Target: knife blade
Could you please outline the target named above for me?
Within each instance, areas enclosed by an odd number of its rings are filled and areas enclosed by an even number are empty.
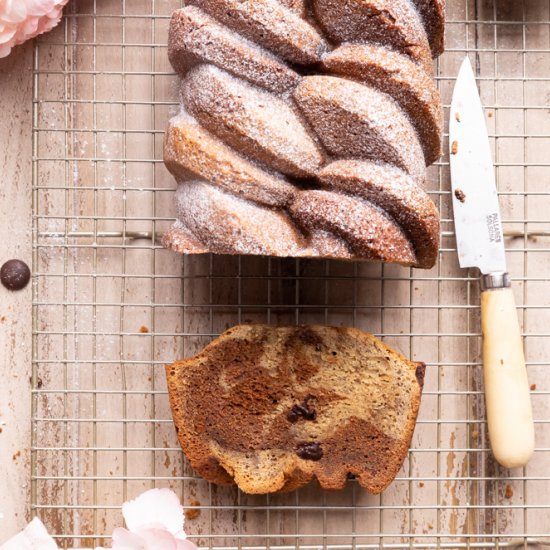
[[[483,339],[483,362],[486,410],[490,442],[494,456],[501,465],[511,468],[525,465],[534,451],[534,429],[529,387],[521,337],[514,297],[506,267],[506,261],[501,218],[490,146],[483,109],[471,63],[466,56],[461,66],[454,89],[450,110],[449,133],[452,200],[459,265],[464,268],[478,267],[481,273],[481,319]]]
[[[506,271],[506,263],[501,218],[490,146],[482,105],[477,89],[475,77],[469,60],[467,57],[462,64],[453,93],[449,130],[451,149],[450,161],[453,208],[455,216],[455,224],[460,267],[478,267],[483,274]]]

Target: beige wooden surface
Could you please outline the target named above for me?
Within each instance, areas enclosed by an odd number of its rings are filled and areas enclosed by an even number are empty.
[[[29,519],[30,503],[31,382],[31,285],[22,291],[11,292],[0,286],[0,542],[22,528]],[[0,265],[10,258],[19,258],[31,265],[32,260],[31,251],[31,200],[32,178],[31,170],[32,90],[32,43],[15,49],[8,58],[0,59],[0,103],[2,111],[0,118]]]
[[[426,272],[388,266],[250,258],[200,257],[185,260],[160,248],[151,233],[164,231],[173,216],[173,181],[162,165],[162,134],[169,116],[177,110],[177,82],[166,59],[166,33],[170,12],[181,5],[179,0],[83,0],[71,3],[64,24],[41,40],[37,57],[36,87],[34,210],[34,267],[37,279],[34,294],[35,359],[34,363],[32,505],[63,546],[100,544],[121,522],[119,504],[150,486],[170,486],[179,493],[185,505],[201,512],[187,522],[187,530],[200,544],[217,546],[341,545],[445,545],[456,548],[550,534],[548,455],[550,446],[547,363],[550,352],[549,243],[546,237],[528,238],[524,232],[548,230],[549,190],[548,148],[549,9],[548,0],[448,0],[447,54],[439,61],[439,82],[445,105],[449,102],[454,77],[466,50],[480,68],[482,97],[491,135],[497,134],[495,157],[506,228],[526,236],[505,240],[525,339],[537,424],[537,452],[527,470],[500,470],[491,459],[485,430],[479,352],[479,297],[475,274],[458,269],[450,208],[447,158],[430,170],[430,190],[442,213],[444,237],[438,267]],[[252,321],[350,324],[385,336],[387,342],[409,356],[428,364],[424,397],[412,449],[395,483],[382,496],[370,496],[351,482],[345,491],[325,494],[314,485],[293,494],[251,498],[231,488],[216,488],[196,477],[183,458],[174,433],[165,391],[164,364],[200,350],[212,337],[235,323]],[[27,390],[17,405],[28,411]],[[17,435],[29,442],[30,431]],[[22,370],[30,365],[25,355]]]

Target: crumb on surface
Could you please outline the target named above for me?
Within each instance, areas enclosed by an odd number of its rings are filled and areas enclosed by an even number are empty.
[[[492,118],[494,113],[491,111],[490,110],[487,114],[488,117],[491,118]]]
[[[471,435],[472,438],[475,439],[479,438],[480,434],[478,430],[474,430]]]
[[[139,332],[142,333],[149,333],[149,328],[147,326],[143,325],[141,327],[140,325]]]
[[[199,517],[201,513],[200,509],[193,508],[195,509],[186,509],[185,512],[185,517],[190,520],[191,520],[195,519]],[[189,506],[200,506],[200,501],[193,499],[189,501]]]
[[[424,482],[420,481],[422,482],[419,482],[419,487],[422,487],[420,488],[424,487]]]
[[[0,316],[0,322],[5,322],[7,318],[5,315],[1,315],[3,316]]]
[[[535,384],[531,384],[530,386],[530,390],[532,391],[535,391],[537,388],[537,384],[533,383]]]
[[[455,116],[456,121],[461,122],[461,117],[459,112],[457,112],[456,111]]]
[[[466,198],[466,196],[464,192],[459,188],[456,188],[454,192],[455,197],[462,203],[464,203]]]
[[[12,460],[15,461],[20,457],[21,453],[21,451],[19,450],[15,452],[12,456]]]
[[[433,529],[433,525],[430,521],[427,525],[428,530],[429,529]]]
[[[458,151],[458,140],[457,142],[456,140],[452,142],[451,149],[451,153],[452,155],[456,155]]]
[[[512,488],[510,484],[508,484],[506,485],[505,494],[505,498],[509,499],[513,497],[514,493]]]

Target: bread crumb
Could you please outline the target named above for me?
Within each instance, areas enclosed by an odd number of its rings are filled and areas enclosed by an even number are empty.
[[[474,430],[471,435],[472,438],[475,439],[479,438],[480,433],[479,432],[478,430]]]
[[[12,459],[14,461],[15,461],[20,457],[21,453],[19,450],[13,454]]]
[[[3,314],[0,318],[0,322],[5,322],[6,320],[6,316],[4,315]]]
[[[186,509],[185,512],[185,516],[188,520],[192,520],[197,518],[201,515],[201,510],[199,509],[193,508],[195,509]],[[194,507],[196,506],[200,506],[200,502],[194,499],[189,502],[189,505]]]
[[[506,485],[505,494],[505,498],[509,499],[513,497],[513,490],[510,484]]]
[[[537,384],[531,384],[530,386],[530,390],[533,391],[535,391],[537,388]]]
[[[143,325],[141,327],[140,325],[139,332],[142,333],[149,333],[149,328],[147,326]]]
[[[419,482],[419,487],[422,487],[420,488],[424,487],[424,482]]]
[[[452,142],[451,149],[451,153],[452,155],[456,155],[458,151],[458,140],[457,142],[456,140]]]
[[[491,118],[493,117],[493,112],[489,111],[487,114],[488,117]]]
[[[427,525],[428,529],[433,530],[433,525],[430,521]]]
[[[461,122],[461,117],[459,112],[456,112],[455,114],[455,118],[457,122]]]
[[[455,197],[462,203],[464,203],[466,198],[466,196],[464,192],[459,188],[456,188],[454,192]]]

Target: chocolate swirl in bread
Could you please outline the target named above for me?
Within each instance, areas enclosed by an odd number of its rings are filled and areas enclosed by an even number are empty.
[[[187,0],[187,6],[173,13],[169,35],[169,60],[182,79],[181,92],[182,112],[170,121],[164,144],[165,164],[180,184],[176,197],[178,221],[165,236],[164,245],[183,253],[256,254],[282,256],[377,260],[427,268],[435,264],[439,241],[439,214],[423,188],[426,165],[435,161],[441,153],[442,110],[437,89],[430,75],[432,57],[442,51],[444,0]]]
[[[342,489],[350,473],[357,478],[359,484],[372,493],[382,492],[397,474],[408,452],[420,403],[425,365],[409,361],[371,335],[352,328],[321,326],[295,326],[239,325],[227,331],[194,357],[166,366],[170,402],[179,441],[193,468],[207,480],[220,484],[236,484],[247,493],[267,493],[293,490],[316,478],[324,489]]]

